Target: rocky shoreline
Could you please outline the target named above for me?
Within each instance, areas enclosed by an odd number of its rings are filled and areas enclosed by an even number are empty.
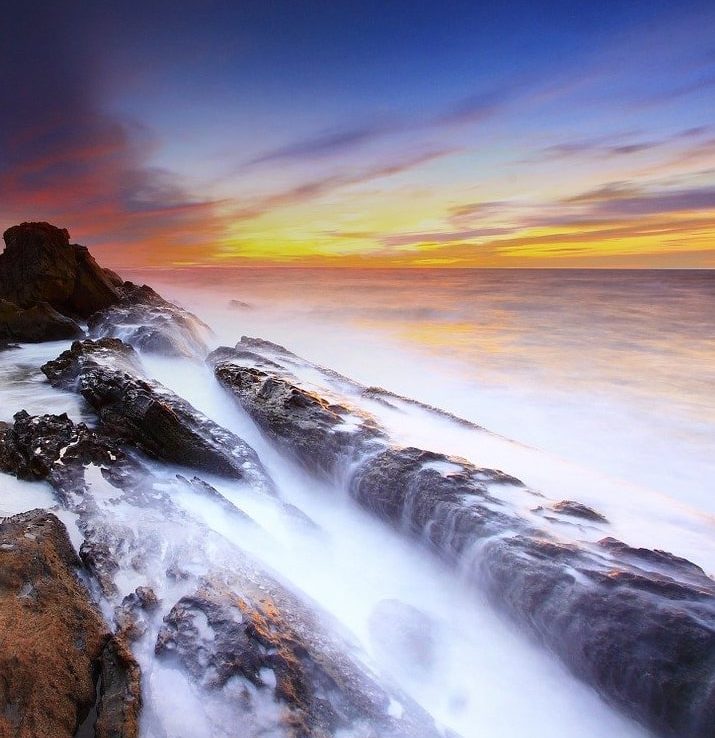
[[[216,379],[276,447],[296,459],[310,475],[342,484],[356,504],[466,576],[468,583],[610,702],[662,737],[710,738],[715,730],[715,582],[694,564],[662,551],[631,547],[607,534],[608,520],[574,499],[559,501],[544,511],[566,522],[602,525],[606,534],[594,545],[569,543],[534,526],[495,490],[519,489],[543,509],[544,501],[514,476],[429,450],[396,445],[379,421],[350,398],[386,403],[409,400],[353,381],[264,340],[247,338],[208,354],[209,327],[147,286],[137,286],[98,266],[85,247],[70,243],[68,232],[45,223],[25,223],[5,231],[6,250],[0,257],[0,339],[11,342],[82,339],[40,368],[51,385],[80,394],[97,418],[93,428],[62,415],[31,416],[18,407],[13,423],[0,427],[0,470],[23,479],[47,481],[60,507],[75,516],[84,540],[76,553],[60,520],[49,512],[35,510],[0,521],[0,736],[137,736],[153,710],[142,674],[154,662],[177,670],[219,713],[212,735],[338,736],[352,729],[365,736],[428,738],[445,734],[417,703],[364,665],[340,630],[316,604],[293,593],[235,542],[222,538],[175,501],[189,491],[254,531],[261,527],[202,476],[227,478],[261,495],[282,515],[293,515],[255,450],[243,439],[205,416],[182,398],[143,373],[140,354],[154,353],[208,363]],[[308,372],[324,379],[322,392],[301,378]]]

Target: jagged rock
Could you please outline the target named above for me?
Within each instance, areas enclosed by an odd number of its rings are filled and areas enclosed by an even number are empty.
[[[274,486],[253,449],[239,437],[213,422],[176,395],[157,383],[141,379],[141,370],[133,348],[116,339],[101,339],[96,341],[88,340],[75,343],[55,360],[43,365],[42,370],[54,386],[78,390],[99,415],[103,429],[122,441],[130,443],[152,457],[249,481],[266,492],[274,495]]]
[[[606,518],[601,514],[585,505],[575,501],[566,500],[555,503],[550,509],[560,514],[583,519],[594,522],[608,522]]]
[[[62,523],[51,513],[34,510],[2,520],[0,527],[0,734],[20,738],[72,738],[95,701],[95,674],[107,669],[107,653],[115,648],[99,612],[75,574],[80,564]],[[97,738],[134,738],[138,733],[137,718],[115,708],[119,705],[137,705],[140,698],[138,673],[129,657],[117,661],[112,670],[114,675],[111,690],[100,685],[99,715],[103,716],[103,728],[96,731]]]
[[[344,646],[328,633],[315,616],[296,598],[275,582],[263,577],[260,587],[241,577],[224,581],[205,580],[195,593],[181,598],[165,618],[156,643],[156,653],[166,659],[176,659],[208,690],[221,689],[237,677],[245,684],[239,698],[248,704],[247,715],[255,712],[255,703],[262,698],[278,704],[282,713],[277,721],[294,738],[320,738],[346,734],[358,726],[365,736],[431,738],[439,735],[430,717],[406,696],[380,686],[364,668],[346,654]]]
[[[384,442],[384,435],[370,419],[364,418],[338,403],[334,403],[271,375],[266,371],[223,360],[222,348],[209,355],[209,361],[214,363],[216,376],[240,401],[268,436],[288,449],[300,462],[313,469],[332,474],[337,472],[371,448]]]
[[[164,299],[147,285],[139,286],[126,281],[121,288],[123,295],[118,303],[91,316],[88,323],[91,336],[97,338],[116,336],[141,351],[172,356],[183,356],[191,358],[203,358],[208,351],[203,336],[210,334],[208,326],[191,313]]]
[[[44,222],[34,222],[14,226],[5,231],[4,236],[6,247],[0,258],[0,297],[10,301],[21,307],[30,307],[38,303],[47,302],[62,314],[84,318],[117,302],[121,295],[113,275],[100,268],[84,246],[70,244],[68,231]]]
[[[616,704],[660,734],[680,738],[711,738],[715,718],[715,582],[668,554],[625,548],[611,542],[592,548],[561,543],[522,518],[515,509],[489,493],[493,484],[521,485],[519,481],[496,470],[480,469],[465,461],[419,449],[394,447],[375,421],[301,387],[292,370],[298,359],[281,347],[243,339],[235,349],[222,348],[208,356],[217,377],[268,435],[321,475],[344,474],[352,497],[381,519],[429,544],[430,548],[453,565],[457,562],[474,583],[486,588],[493,601],[556,654],[575,673]],[[589,508],[567,500],[559,512],[592,516]],[[349,417],[357,418],[349,435],[343,430]],[[301,366],[326,375],[324,370],[302,361]]]
[[[0,339],[12,341],[29,342],[37,342],[78,338],[84,335],[83,331],[75,321],[59,313],[45,301],[26,308],[22,308],[6,300],[0,299]]]
[[[139,734],[139,722],[142,705],[141,692],[141,669],[122,637],[111,637],[102,652],[100,678],[100,696],[95,727],[95,738],[136,738]]]

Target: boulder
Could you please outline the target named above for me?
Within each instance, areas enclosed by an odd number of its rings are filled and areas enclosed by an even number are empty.
[[[72,738],[91,710],[96,709],[98,717],[95,735],[99,738],[135,738],[138,734],[138,712],[140,704],[139,678],[136,665],[129,654],[109,658],[121,650],[121,644],[110,637],[99,612],[75,573],[81,566],[61,521],[49,512],[34,510],[3,520],[0,524],[0,698],[0,734],[20,738]],[[99,672],[100,684],[95,684]]]
[[[13,303],[6,300],[0,299],[0,337],[3,341],[36,342],[81,338],[85,333],[75,321],[61,314],[45,301],[26,308],[19,307]]]
[[[38,303],[46,302],[62,314],[82,318],[86,318],[96,311],[106,308],[118,301],[121,296],[114,274],[106,272],[96,262],[86,247],[70,243],[68,229],[61,229],[45,222],[30,222],[14,226],[5,231],[4,236],[6,247],[0,258],[0,297],[10,301],[21,307],[30,307]]]
[[[154,649],[162,659],[178,661],[206,690],[220,690],[235,682],[245,685],[236,695],[236,701],[246,704],[246,719],[250,721],[252,715],[261,716],[261,705],[272,704],[279,706],[279,715],[271,722],[281,724],[286,735],[295,738],[321,738],[354,734],[395,738],[436,738],[440,735],[431,718],[408,697],[392,688],[383,686],[356,660],[351,657],[343,642],[325,627],[313,611],[279,584],[264,575],[259,584],[240,574],[219,580],[206,578],[193,594],[182,597],[165,617]],[[263,734],[251,722],[245,727],[247,735]]]

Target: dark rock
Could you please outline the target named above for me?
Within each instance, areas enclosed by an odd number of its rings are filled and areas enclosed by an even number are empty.
[[[604,516],[591,508],[581,503],[569,500],[566,500],[555,503],[551,508],[553,511],[563,515],[580,518],[590,521],[597,522],[608,522]]]
[[[246,683],[241,699],[248,702],[250,716],[252,703],[263,692],[283,707],[281,721],[288,735],[303,738],[334,736],[357,726],[383,738],[396,737],[432,738],[439,735],[429,716],[406,696],[380,686],[363,667],[346,655],[345,649],[301,602],[275,582],[263,579],[260,588],[244,577],[227,581],[205,581],[193,595],[182,597],[165,618],[154,649],[163,658],[176,659],[207,689],[220,689],[235,677]],[[399,711],[391,709],[397,703]]]
[[[95,738],[136,738],[139,734],[139,722],[142,705],[141,690],[141,670],[122,637],[111,637],[107,642],[101,655],[100,686],[100,696],[95,727]]]
[[[12,341],[29,342],[38,342],[78,338],[84,335],[82,329],[71,319],[59,313],[45,301],[26,308],[22,308],[6,300],[0,299],[0,339]]]
[[[44,511],[36,510],[0,521],[0,712],[0,734],[20,738],[72,738],[95,701],[95,673],[105,669],[107,647],[111,642],[99,612],[75,574],[80,565],[63,525],[55,516]],[[98,712],[103,715],[106,728],[95,733],[102,738],[133,738],[139,733],[136,721],[114,709],[114,705],[131,703],[139,698],[139,673],[132,672],[131,686],[128,679],[128,661],[116,663],[114,689],[101,691]]]
[[[56,359],[44,365],[42,370],[54,386],[78,390],[98,414],[104,431],[110,433],[123,442],[128,442],[152,457],[248,481],[268,493],[274,494],[275,490],[255,451],[240,438],[213,422],[176,395],[157,383],[140,378],[140,368],[133,349],[117,339],[102,339],[94,341],[88,339],[74,344]]]
[[[45,301],[64,315],[86,318],[96,311],[106,308],[119,300],[120,292],[113,275],[100,268],[84,246],[70,244],[68,231],[44,222],[26,223],[9,228],[4,234],[6,249],[0,256],[0,297],[10,301],[21,307],[29,307]]]
[[[216,376],[223,385],[232,392],[270,438],[277,441],[307,467],[329,474],[338,473],[354,459],[363,455],[369,449],[383,442],[384,435],[372,421],[339,404],[332,403],[312,393],[259,369],[239,365],[224,359],[223,348],[209,355],[209,361],[214,363]]]
[[[211,333],[210,329],[193,314],[164,299],[148,286],[139,286],[127,281],[121,288],[123,295],[118,303],[91,316],[88,323],[91,336],[97,338],[116,336],[141,351],[170,356],[182,356],[192,358],[203,358],[208,351],[203,337]]]
[[[609,543],[595,549],[562,543],[529,523],[512,507],[489,494],[494,483],[522,484],[500,471],[476,468],[471,463],[420,449],[394,447],[376,423],[362,413],[351,434],[340,432],[351,412],[348,408],[299,387],[290,367],[298,360],[280,347],[242,340],[235,349],[221,348],[209,356],[219,381],[231,392],[267,435],[322,475],[346,475],[351,496],[378,517],[424,542],[452,565],[458,564],[476,585],[486,587],[494,602],[562,659],[569,668],[607,698],[663,736],[683,738],[711,738],[715,719],[715,581],[693,571],[694,566],[659,552],[645,552]],[[560,513],[603,522],[599,514],[576,502],[566,501],[555,507]],[[262,357],[259,370],[252,366],[248,352]],[[303,361],[303,367],[326,373]]]

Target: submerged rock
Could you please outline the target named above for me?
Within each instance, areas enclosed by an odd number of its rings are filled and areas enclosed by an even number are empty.
[[[139,676],[136,664],[128,653],[118,658],[109,655],[121,652],[122,645],[110,637],[99,612],[75,573],[81,566],[62,524],[52,513],[36,510],[0,521],[0,727],[0,734],[20,738],[71,738],[95,702],[97,672],[102,674],[99,689],[98,719],[95,734],[98,738],[133,738],[138,735],[138,714],[140,703]]]
[[[260,714],[258,704],[274,702],[280,714],[271,723],[283,726],[287,735],[297,738],[319,738],[342,735],[357,729],[358,734],[386,738],[435,738],[439,735],[430,717],[405,695],[380,685],[366,669],[348,655],[344,645],[325,628],[313,612],[276,582],[263,575],[259,586],[244,575],[218,581],[205,579],[196,592],[180,599],[165,618],[156,643],[156,653],[166,659],[177,659],[208,690],[233,689],[236,701],[245,702],[247,715]],[[244,728],[247,735],[261,734],[260,725],[251,725],[251,717]]]
[[[554,504],[550,509],[560,514],[583,519],[594,522],[608,522],[604,516],[591,508],[581,503],[569,500],[565,500]]]
[[[7,341],[16,341],[33,343],[38,342],[79,338],[85,333],[75,321],[61,314],[46,302],[39,303],[27,308],[22,308],[6,300],[0,299],[0,339]]]
[[[64,315],[86,318],[96,311],[106,308],[119,300],[121,293],[116,281],[116,275],[101,268],[89,253],[86,247],[70,243],[68,231],[44,222],[30,222],[14,226],[5,231],[4,236],[6,247],[0,258],[0,297],[10,301],[21,307],[30,307],[38,303],[46,302]]]
[[[115,336],[143,352],[192,358],[202,358],[208,353],[204,337],[210,334],[208,326],[191,313],[166,300],[147,285],[139,286],[126,281],[121,288],[123,295],[118,303],[91,316],[88,322],[91,337],[98,338]]]
[[[568,667],[608,699],[662,735],[683,738],[710,738],[715,724],[715,581],[673,556],[605,544],[595,548],[565,544],[534,527],[511,506],[490,494],[493,484],[524,485],[500,471],[478,468],[463,460],[420,449],[394,447],[373,419],[301,386],[293,371],[298,359],[283,348],[243,339],[235,349],[222,348],[208,356],[217,377],[265,432],[307,466],[325,476],[343,475],[353,498],[376,516],[428,544],[441,558],[460,565],[474,583],[486,588],[494,601],[531,634],[559,656]],[[560,505],[559,513],[605,522],[601,515],[578,503],[568,500]],[[325,370],[300,361],[301,366],[325,374]]]

